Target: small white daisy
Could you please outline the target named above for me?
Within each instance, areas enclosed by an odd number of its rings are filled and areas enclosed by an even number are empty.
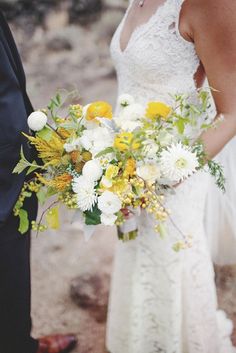
[[[177,143],[172,145],[162,152],[160,158],[160,164],[159,164],[161,172],[162,177],[170,181],[170,182],[177,183],[190,176],[194,173],[199,165],[198,160],[196,154],[192,152],[190,147],[182,145],[181,143]]]

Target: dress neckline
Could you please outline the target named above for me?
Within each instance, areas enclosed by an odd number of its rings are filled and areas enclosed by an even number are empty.
[[[124,49],[122,49],[121,44],[121,38],[123,34],[127,23],[126,22],[127,19],[133,6],[133,1],[131,1],[127,9],[123,19],[120,26],[119,36],[118,40],[119,44],[119,49],[121,54],[125,54],[125,53],[129,48],[136,34],[139,32],[152,22],[152,21],[161,10],[166,6],[169,1],[170,0],[164,0],[164,2],[158,6],[156,10],[154,12],[149,18],[148,20],[141,24],[136,26],[136,27],[131,33]]]

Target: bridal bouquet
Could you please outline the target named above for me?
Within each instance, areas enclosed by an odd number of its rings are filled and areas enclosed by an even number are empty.
[[[49,204],[37,224],[35,220],[32,225],[34,230],[42,231],[49,227],[56,229],[59,225],[59,207],[62,203],[69,209],[74,210],[85,226],[87,231],[100,224],[111,226],[116,225],[121,229],[129,215],[138,213],[142,208],[152,214],[156,221],[156,231],[164,237],[166,219],[171,217],[170,212],[165,206],[165,196],[177,184],[191,176],[196,170],[207,169],[214,176],[219,187],[224,189],[224,177],[220,166],[212,161],[208,162],[201,142],[196,140],[193,131],[205,130],[213,125],[208,121],[209,96],[208,92],[200,90],[197,102],[191,103],[190,97],[182,95],[173,97],[174,105],[170,107],[163,102],[150,102],[143,106],[128,95],[119,96],[119,113],[114,116],[111,105],[102,101],[93,102],[85,106],[77,105],[69,105],[63,118],[59,113],[63,103],[60,94],[53,98],[46,109],[32,113],[28,119],[29,128],[35,132],[33,136],[25,135],[31,145],[35,146],[43,165],[27,161],[22,150],[21,159],[13,172],[20,173],[27,167],[27,174],[33,175],[32,179],[25,184],[14,210],[15,215],[20,217],[20,233],[26,232],[29,226],[27,213],[23,208],[24,199],[35,192],[41,205]],[[134,238],[138,235],[135,228],[127,231],[119,231],[119,237],[125,240]],[[188,245],[188,239],[183,234],[183,239],[174,246],[177,250]]]

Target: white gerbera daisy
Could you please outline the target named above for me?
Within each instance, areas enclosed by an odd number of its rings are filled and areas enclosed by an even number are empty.
[[[77,197],[77,202],[78,208],[82,211],[92,210],[92,209],[96,202],[98,197],[95,188],[95,184],[93,181],[87,180],[87,178],[83,176],[78,177],[74,178],[72,186],[74,192],[76,193]]]
[[[178,143],[172,145],[161,153],[160,160],[160,164],[159,164],[161,172],[163,178],[169,180],[170,182],[177,183],[190,176],[194,173],[199,165],[198,160],[196,154],[192,152],[190,148],[181,144],[182,143]]]
[[[105,191],[102,195],[98,197],[98,207],[103,213],[108,214],[114,214],[120,210],[122,206],[122,204],[118,196],[114,193],[109,191]]]

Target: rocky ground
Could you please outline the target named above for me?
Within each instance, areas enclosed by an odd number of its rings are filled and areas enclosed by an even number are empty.
[[[0,6],[5,10],[16,38],[25,66],[28,82],[28,91],[33,103],[36,108],[43,107],[48,103],[48,99],[60,88],[72,89],[77,88],[80,94],[80,102],[85,103],[95,99],[105,99],[114,104],[116,93],[115,73],[109,54],[109,43],[112,35],[123,14],[126,4],[126,0],[107,0],[103,2],[96,0],[63,0],[45,1],[23,0],[0,0]],[[32,255],[32,274],[34,335],[38,336],[55,332],[74,332],[78,335],[79,345],[74,353],[105,353],[105,327],[109,282],[116,239],[114,229],[109,230],[101,228],[87,244],[84,240],[78,224],[71,224],[68,214],[62,211],[63,227],[59,232],[47,232],[37,238],[33,234]],[[218,268],[216,277],[220,304],[236,322],[236,267]]]

